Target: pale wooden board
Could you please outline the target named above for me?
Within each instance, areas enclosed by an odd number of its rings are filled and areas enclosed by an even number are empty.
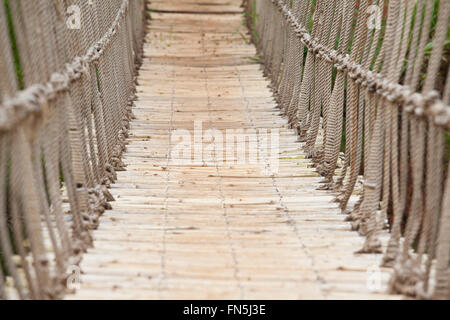
[[[202,1],[194,0],[151,0],[149,7],[152,10],[167,12],[180,12],[187,13],[191,12],[198,13],[217,13],[221,14],[234,13],[238,13],[242,11],[241,5],[243,0],[206,0]]]
[[[111,210],[102,217],[99,229],[94,233],[95,245],[84,257],[81,289],[67,299],[384,299],[401,298],[385,294],[389,270],[380,270],[382,285],[380,292],[371,292],[367,286],[368,269],[379,264],[380,255],[354,255],[365,240],[352,230],[334,202],[332,193],[317,190],[320,179],[303,152],[294,131],[287,127],[287,121],[281,116],[269,87],[270,81],[264,77],[260,65],[255,62],[256,48],[249,43],[249,36],[244,24],[240,0],[176,1],[152,1],[150,8],[162,12],[151,12],[152,20],[145,45],[144,62],[138,80],[138,93],[127,150],[124,155],[127,171],[118,173],[118,181],[110,190],[116,199]],[[186,163],[185,155],[174,154],[172,137],[178,128],[193,133],[194,121],[202,120],[203,129],[280,129],[280,152],[266,159],[279,158],[279,172],[271,177],[264,170],[267,164],[224,164],[214,160],[209,163]],[[260,151],[261,146],[256,143],[247,152]]]

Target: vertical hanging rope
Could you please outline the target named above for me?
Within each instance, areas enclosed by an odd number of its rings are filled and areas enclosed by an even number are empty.
[[[442,58],[449,25],[449,1],[439,1],[437,20],[432,23],[435,1],[369,0],[311,1],[258,0],[246,7],[257,12],[258,18],[250,24],[255,25],[259,40],[257,44],[264,58],[266,73],[271,76],[280,107],[288,118],[290,125],[296,128],[307,153],[313,160],[319,173],[325,178],[320,188],[338,192],[336,200],[354,228],[367,237],[361,253],[380,253],[384,251],[383,266],[395,267],[390,287],[393,292],[428,298],[450,297],[449,220],[448,187],[448,164],[444,163],[445,131],[450,129],[449,75],[439,76],[447,82],[436,87],[436,80],[442,71]],[[378,237],[383,228],[389,228],[392,233],[386,249]],[[361,173],[362,193],[354,206],[350,200],[355,193]],[[431,55],[427,52],[432,44]]]
[[[9,7],[0,4],[0,38],[7,43],[16,43],[23,77],[24,91],[18,91],[18,78],[13,67],[15,62],[12,47],[5,45],[0,48],[0,178],[0,260],[0,298],[43,299],[58,299],[64,294],[68,270],[80,262],[82,254],[92,242],[90,231],[98,226],[98,218],[110,206],[108,202],[114,200],[106,188],[114,179],[114,171],[123,169],[120,158],[124,149],[134,92],[135,74],[139,61],[144,29],[144,0],[114,0],[105,2],[74,0],[50,0],[34,1],[18,0],[9,2]],[[80,14],[80,29],[69,29],[70,9],[75,7]],[[6,24],[10,16],[11,25]]]

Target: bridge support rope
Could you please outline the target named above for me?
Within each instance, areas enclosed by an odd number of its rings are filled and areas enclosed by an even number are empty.
[[[79,272],[78,265],[84,252],[92,245],[92,230],[97,227],[100,215],[111,208],[108,201],[114,200],[106,187],[116,179],[115,170],[123,170],[120,160],[131,117],[131,105],[134,98],[134,79],[136,67],[139,62],[144,28],[144,0],[114,0],[105,2],[76,0],[72,1],[18,1],[0,2],[0,75],[0,269],[0,297],[14,299],[60,299],[72,286],[73,279]]]
[[[305,150],[324,178],[322,189],[330,189],[338,193],[336,200],[355,228],[367,239],[359,253],[380,253],[385,251],[380,239],[380,232],[388,227],[392,232],[383,261],[383,266],[394,267],[394,274],[391,280],[391,292],[426,298],[450,298],[448,218],[450,214],[448,192],[445,188],[449,178],[448,142],[444,141],[450,127],[450,84],[446,62],[449,50],[445,46],[449,23],[450,5],[449,1],[441,1],[433,23],[434,1],[335,0],[331,1],[247,0],[246,9],[268,73],[282,109],[306,143]],[[349,199],[360,181],[364,187],[355,207],[349,206]],[[344,163],[342,169],[337,166],[341,149],[343,153]],[[436,80],[439,76],[442,81],[438,87]]]

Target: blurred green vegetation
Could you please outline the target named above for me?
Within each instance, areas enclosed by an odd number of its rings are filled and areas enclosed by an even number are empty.
[[[7,22],[8,27],[9,39],[4,39],[7,43],[2,43],[2,45],[8,45],[8,41],[12,52],[12,57],[13,57],[17,83],[19,89],[22,90],[24,89],[24,81],[22,65],[21,64],[19,51],[17,43],[16,33],[11,12],[10,1],[12,0],[3,0],[0,4],[4,6],[6,14]],[[4,205],[6,205],[6,211],[7,225],[9,233],[10,242],[14,253],[17,254],[17,250],[16,248],[12,230],[11,221],[11,214],[10,216],[11,209],[8,200]],[[10,183],[11,163],[12,162],[8,161],[6,172],[6,177],[5,181],[0,181],[0,183],[6,185],[6,199],[8,199],[11,192]],[[0,267],[4,273],[4,274],[9,275],[5,267],[4,254],[0,245]],[[26,231],[24,227],[22,231],[24,235],[26,235]]]
[[[24,89],[23,72],[22,66],[20,61],[20,57],[17,43],[15,30],[13,21],[11,13],[10,0],[3,0],[3,4],[5,8],[6,13],[10,39],[10,43],[13,54],[14,63],[16,74],[18,86],[22,91]]]

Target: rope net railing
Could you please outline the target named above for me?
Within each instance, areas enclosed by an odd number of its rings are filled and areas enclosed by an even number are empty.
[[[135,71],[140,60],[145,22],[144,0],[1,0],[0,5],[0,263],[0,299],[58,299],[67,291],[82,254],[92,244],[91,231],[98,226],[98,218],[110,206],[108,202],[113,200],[107,188],[116,178],[115,171],[124,169],[120,157],[124,150],[135,87]]]
[[[389,290],[421,298],[450,298],[450,180],[449,175],[450,81],[449,62],[450,58],[449,31],[450,0],[247,0],[246,9],[254,39],[258,46],[279,104],[292,127],[296,128],[308,154],[314,161],[318,171],[324,178],[321,189],[333,190],[338,194],[336,200],[354,228],[367,238],[364,245],[357,253],[383,253],[383,266],[394,268]],[[390,229],[390,238],[385,249],[379,237],[383,229]],[[354,206],[349,204],[352,194],[360,198]]]

